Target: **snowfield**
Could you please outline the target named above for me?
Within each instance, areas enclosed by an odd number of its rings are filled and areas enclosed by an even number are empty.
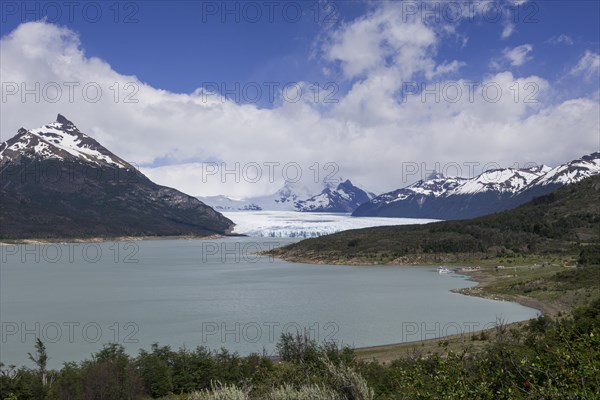
[[[304,238],[321,236],[345,230],[379,226],[418,224],[423,224],[437,221],[430,219],[395,218],[367,217],[353,217],[349,214],[339,213],[315,213],[287,211],[240,211],[236,212],[224,212],[223,215],[230,219],[236,224],[234,233],[243,234],[253,237],[300,237]]]

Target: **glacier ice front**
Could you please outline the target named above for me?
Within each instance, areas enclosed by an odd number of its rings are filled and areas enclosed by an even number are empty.
[[[241,211],[222,213],[236,224],[234,233],[243,234],[253,237],[296,237],[305,238],[322,236],[345,230],[381,226],[421,224],[437,221],[432,219],[394,218],[366,217],[353,217],[349,214],[335,213],[301,213],[290,211]]]

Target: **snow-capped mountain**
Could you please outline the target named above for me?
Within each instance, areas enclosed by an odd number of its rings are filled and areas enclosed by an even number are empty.
[[[282,188],[281,188],[275,193],[271,195],[260,197],[254,197],[247,200],[252,204],[256,204],[264,210],[291,211],[296,210],[296,203],[301,200],[310,197],[312,194],[309,188],[299,183],[286,182]]]
[[[547,166],[543,165],[532,168],[520,169],[509,168],[488,170],[478,176],[471,179],[467,179],[448,193],[448,195],[467,195],[485,192],[512,193],[517,193],[521,191],[529,185],[535,180],[542,176],[551,169]]]
[[[596,152],[573,161],[551,168],[544,165],[521,169],[510,168],[489,170],[473,178],[447,177],[437,174],[398,190],[383,194],[360,206],[354,211],[353,216],[413,217],[411,218],[457,219],[470,218],[513,208],[536,197],[550,192],[563,185],[577,182],[590,176],[600,174],[600,153]]]
[[[129,169],[134,169],[131,165],[109,151],[92,138],[79,131],[75,125],[59,113],[55,122],[45,125],[40,128],[28,130],[20,128],[15,136],[0,145],[0,167],[9,162],[17,162],[25,157],[37,161],[46,160],[79,161],[100,167],[107,166]]]
[[[203,202],[220,211],[287,211],[312,212],[351,213],[361,204],[373,199],[375,195],[353,184],[349,179],[336,185],[331,183],[324,184],[325,188],[318,194],[311,193],[310,189],[299,183],[286,182],[284,186],[274,193],[270,195],[239,200],[220,195],[216,196],[197,197]]]
[[[544,175],[540,176],[538,179],[531,183],[531,186],[542,186],[555,184],[562,185],[570,184],[578,182],[586,178],[600,173],[600,152],[596,152],[589,155],[584,156],[580,159],[574,160],[551,169],[547,170]]]
[[[197,198],[203,202],[220,211],[258,211],[262,210],[275,211],[295,211],[295,203],[300,200],[311,196],[310,190],[306,187],[299,183],[287,182],[281,188],[274,193],[269,195],[252,197],[245,199],[233,199],[224,195],[212,196],[198,196]]]
[[[425,180],[421,180],[407,187],[377,196],[371,200],[371,204],[384,204],[397,202],[409,199],[415,197],[424,198],[428,196],[437,197],[443,195],[461,185],[466,179],[458,177],[445,177],[439,173],[434,173]]]
[[[15,136],[0,145],[0,238],[22,239],[29,238],[69,238],[92,237],[185,235],[205,236],[217,233],[221,234],[231,232],[234,223],[200,201],[174,189],[155,184],[131,165],[108,150],[88,135],[84,134],[70,121],[59,114],[55,122],[30,130],[21,128]]]
[[[204,203],[211,206],[211,207],[220,212],[243,211],[259,211],[263,209],[256,204],[249,201],[233,199],[226,196],[220,195],[215,196],[198,196],[197,198]]]
[[[295,203],[295,210],[305,212],[333,212],[350,213],[354,211],[358,206],[371,200],[374,196],[368,192],[352,184],[351,180],[346,180],[340,183],[335,187],[326,187],[320,194],[310,197],[305,200],[300,200]]]

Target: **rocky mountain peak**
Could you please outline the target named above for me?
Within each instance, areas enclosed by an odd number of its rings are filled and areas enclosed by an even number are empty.
[[[58,114],[56,120],[56,122],[62,125],[69,126],[75,126],[73,123],[61,114]]]
[[[15,136],[0,146],[0,165],[9,162],[16,162],[24,157],[40,160],[49,159],[82,163],[98,166],[109,166],[128,169],[134,169],[131,165],[111,152],[91,137],[79,131],[75,124],[59,113],[55,121],[38,128],[28,130],[24,128],[20,128]]]

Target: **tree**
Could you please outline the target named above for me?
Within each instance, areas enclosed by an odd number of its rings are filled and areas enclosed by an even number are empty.
[[[42,386],[46,386],[47,382],[47,365],[48,357],[45,346],[41,339],[37,338],[35,347],[36,351],[36,357],[29,352],[28,355],[30,360],[35,363],[38,368],[38,372],[41,378]]]
[[[165,396],[172,392],[173,388],[172,373],[169,363],[172,355],[169,347],[159,348],[157,343],[153,344],[151,353],[141,350],[136,362],[137,370],[145,386],[146,392],[155,397],[160,397]]]

